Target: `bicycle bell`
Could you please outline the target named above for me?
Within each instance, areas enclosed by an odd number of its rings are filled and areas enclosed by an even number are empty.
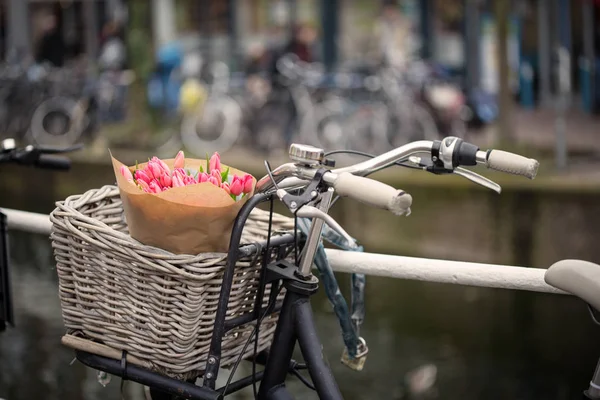
[[[291,144],[289,151],[289,157],[295,162],[309,166],[314,166],[318,165],[322,163],[324,159],[324,150],[320,148],[314,147],[309,145],[297,144]]]

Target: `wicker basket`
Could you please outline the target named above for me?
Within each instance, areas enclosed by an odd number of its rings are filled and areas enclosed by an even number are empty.
[[[117,186],[106,186],[80,195],[71,196],[60,202],[50,216],[53,225],[51,236],[57,267],[62,315],[68,334],[99,343],[114,349],[125,351],[153,370],[182,380],[202,375],[211,340],[226,258],[224,253],[204,253],[196,256],[178,255],[141,244],[129,237]],[[256,255],[240,259],[237,263],[228,307],[227,320],[253,312],[260,271],[260,257]],[[249,323],[233,329],[223,336],[221,366],[226,367],[235,362],[255,324]],[[255,208],[246,224],[241,244],[265,241],[268,222],[268,213]],[[264,320],[260,331],[259,350],[269,347],[279,315],[274,314]],[[293,230],[293,221],[289,218],[273,214],[273,230],[284,231]],[[270,285],[267,285],[263,307],[267,304]],[[254,346],[250,346],[245,357],[252,354]]]

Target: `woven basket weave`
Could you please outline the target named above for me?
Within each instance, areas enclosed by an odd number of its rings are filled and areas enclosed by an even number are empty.
[[[118,188],[114,186],[105,186],[79,195],[71,196],[60,202],[50,216],[53,225],[51,237],[59,280],[59,293],[64,323],[68,334],[99,342],[114,349],[123,350],[141,360],[153,370],[180,379],[188,379],[202,374],[210,344],[226,259],[226,253],[205,253],[195,256],[174,254],[141,244],[128,235]],[[228,307],[227,320],[253,312],[260,271],[260,259],[256,255],[238,260]],[[250,323],[231,330],[223,337],[221,366],[227,367],[236,361],[255,324]],[[266,241],[269,214],[256,208],[248,220],[242,236],[242,244]],[[279,315],[275,314],[262,321],[258,349],[262,350],[269,347]],[[293,231],[293,221],[289,218],[273,214],[273,229],[277,231]],[[268,284],[263,307],[267,305],[270,288]],[[249,346],[245,358],[253,353],[253,346]]]

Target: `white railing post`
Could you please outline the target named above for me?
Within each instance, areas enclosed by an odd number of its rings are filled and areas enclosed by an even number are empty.
[[[10,209],[1,208],[0,212],[4,213],[7,217],[8,225],[9,230],[15,230],[41,234],[50,235],[51,223],[48,215]]]

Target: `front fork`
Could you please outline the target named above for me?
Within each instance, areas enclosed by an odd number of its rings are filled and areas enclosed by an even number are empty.
[[[322,353],[322,347],[317,335],[309,297],[315,293],[318,287],[316,279],[313,275],[310,279],[298,277],[286,282],[285,286],[287,290],[277,326],[258,395],[259,400],[283,400],[294,399],[285,388],[285,382],[296,341],[298,343],[319,398],[323,400],[344,400],[331,371]]]

